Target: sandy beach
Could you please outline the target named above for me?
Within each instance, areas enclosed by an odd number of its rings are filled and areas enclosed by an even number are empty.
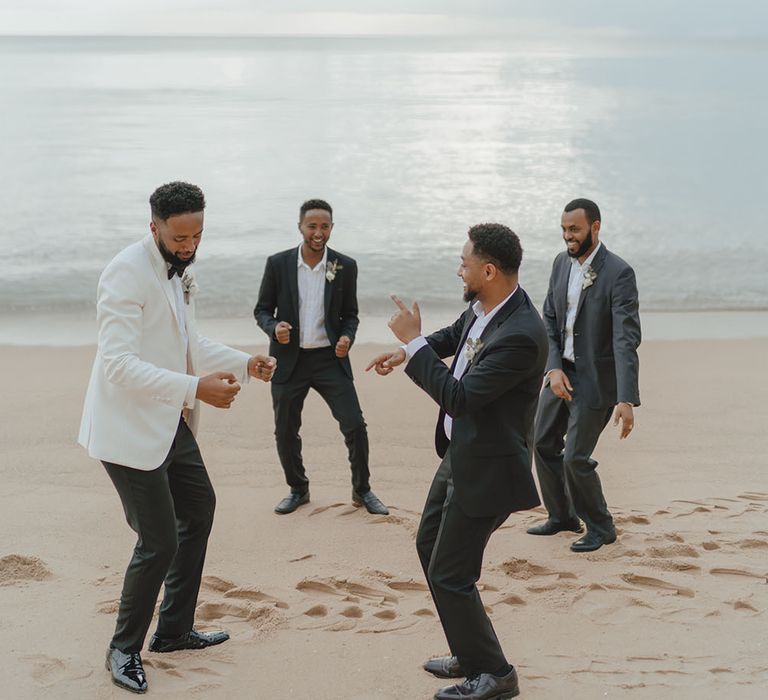
[[[632,438],[622,443],[609,427],[596,451],[604,488],[619,531],[619,542],[588,555],[570,553],[568,534],[535,539],[524,532],[544,511],[515,513],[489,543],[481,590],[506,653],[520,674],[521,697],[540,700],[764,698],[768,688],[768,652],[765,632],[768,603],[768,493],[765,450],[760,440],[765,431],[768,339],[746,340],[648,341],[641,346],[641,406]],[[196,618],[201,629],[229,629],[232,641],[202,652],[143,653],[152,698],[428,699],[443,683],[420,670],[423,659],[448,652],[414,550],[414,536],[424,498],[437,462],[432,443],[436,406],[399,371],[386,379],[361,371],[381,346],[359,345],[352,349],[357,385],[370,433],[372,486],[393,514],[376,518],[351,505],[349,475],[342,438],[326,407],[311,394],[304,413],[304,454],[311,482],[312,503],[287,517],[271,511],[286,491],[274,446],[269,387],[257,382],[244,388],[230,412],[204,407],[199,440],[219,501]],[[3,399],[0,411],[0,533],[0,657],[6,660],[3,698],[128,698],[126,692],[113,687],[102,661],[113,627],[122,578],[134,540],[104,469],[74,443],[94,347],[49,348],[0,346]]]

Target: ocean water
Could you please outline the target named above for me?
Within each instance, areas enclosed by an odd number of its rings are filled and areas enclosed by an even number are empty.
[[[178,178],[198,183],[207,195],[206,229],[196,265],[200,286],[199,315],[212,319],[250,317],[267,255],[299,243],[298,206],[307,197],[325,197],[334,207],[336,225],[330,245],[358,259],[362,315],[387,315],[392,291],[441,315],[461,308],[461,286],[454,274],[469,225],[498,220],[518,232],[525,251],[521,282],[539,305],[543,300],[553,257],[563,249],[558,222],[564,203],[579,195],[595,199],[604,211],[601,241],[636,267],[643,311],[764,310],[768,308],[766,201],[768,197],[768,42],[643,41],[559,46],[543,42],[476,38],[294,39],[158,38],[0,38],[0,212],[0,324],[45,322],[49,318],[91,319],[98,276],[113,254],[148,232],[148,196],[157,185]]]

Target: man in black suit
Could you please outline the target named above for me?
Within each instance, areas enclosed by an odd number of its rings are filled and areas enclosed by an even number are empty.
[[[571,550],[577,552],[593,551],[616,540],[616,534],[612,518],[605,501],[592,453],[604,428],[614,412],[614,426],[621,424],[620,439],[627,438],[634,426],[633,406],[640,406],[638,383],[639,366],[637,350],[641,340],[638,295],[634,271],[624,260],[609,251],[599,241],[601,218],[599,207],[589,199],[576,199],[567,204],[560,223],[567,249],[555,258],[544,308],[544,319],[549,339],[549,353],[545,385],[542,391],[536,418],[535,439],[535,460],[544,503],[548,511],[548,519],[542,524],[528,529],[529,534],[548,536],[563,531],[582,532],[580,519],[586,523],[587,533],[571,544]]]
[[[540,505],[531,471],[531,442],[534,414],[546,360],[547,340],[543,323],[526,293],[518,285],[518,271],[522,256],[519,240],[511,230],[501,224],[483,224],[470,228],[458,272],[464,283],[464,300],[473,303],[454,324],[423,338],[418,305],[410,311],[394,296],[398,309],[388,325],[407,348],[377,356],[368,366],[384,376],[407,359],[406,373],[441,407],[436,428],[436,449],[442,460],[429,491],[417,537],[417,549],[452,655],[427,661],[423,668],[441,678],[467,678],[463,683],[443,688],[434,696],[436,700],[502,700],[519,694],[516,671],[506,660],[475,585],[480,576],[484,550],[492,533],[514,512]],[[450,370],[441,359],[454,356]]]
[[[303,404],[310,388],[315,389],[328,404],[344,435],[352,473],[352,499],[355,504],[364,505],[371,514],[388,514],[388,510],[369,488],[369,445],[366,427],[353,382],[352,370],[348,355],[359,323],[356,291],[357,269],[355,260],[326,247],[333,228],[332,207],[324,200],[312,199],[301,205],[298,227],[303,239],[299,246],[268,257],[254,314],[259,327],[269,336],[271,352],[278,360],[278,369],[273,378],[272,392],[277,450],[291,493],[275,507],[275,513],[286,514],[309,502],[309,483],[302,460],[300,430]]]

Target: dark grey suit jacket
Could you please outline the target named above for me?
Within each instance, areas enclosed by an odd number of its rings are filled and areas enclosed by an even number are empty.
[[[639,368],[637,349],[641,341],[638,294],[634,270],[622,259],[612,253],[602,244],[591,264],[592,269],[596,276],[592,285],[581,290],[574,327],[574,347],[575,363],[579,378],[579,396],[574,396],[574,400],[584,400],[589,408],[607,408],[619,402],[626,402],[636,406],[640,405],[638,382]],[[555,258],[543,311],[543,316],[549,338],[549,353],[546,371],[562,367],[562,358],[565,340],[568,280],[572,264],[569,256],[564,251]]]
[[[270,256],[267,260],[254,313],[258,325],[270,337],[270,354],[277,359],[277,366],[272,382],[278,384],[288,381],[296,363],[299,353],[299,302],[297,265],[298,261],[298,246]],[[335,278],[325,283],[324,292],[325,327],[331,346],[335,346],[341,336],[346,335],[353,343],[359,322],[356,290],[357,270],[356,261],[327,247],[327,262],[338,262]],[[284,345],[277,342],[274,333],[278,321],[287,321],[292,327],[289,344]],[[338,359],[345,373],[352,379],[352,371],[349,356]]]
[[[414,354],[405,368],[406,373],[438,403],[440,410],[436,431],[436,450],[441,458],[449,451],[454,483],[454,499],[469,517],[487,517],[535,507],[540,503],[531,470],[532,429],[547,353],[547,337],[541,318],[525,292],[520,287],[508,302],[497,312],[481,335],[482,346],[460,379],[456,379],[441,358],[454,356],[459,352],[476,317],[471,307],[452,325],[428,336],[427,345]],[[443,429],[443,419],[446,413],[453,417],[452,434],[449,444]]]

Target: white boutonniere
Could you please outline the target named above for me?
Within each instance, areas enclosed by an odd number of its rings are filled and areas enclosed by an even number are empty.
[[[584,277],[582,285],[582,290],[584,290],[591,286],[594,282],[597,276],[596,272],[591,268],[591,265],[586,265],[583,273]]]
[[[190,304],[190,300],[197,292],[198,288],[193,273],[188,270],[185,270],[181,279],[182,288],[185,302],[188,306]]]
[[[464,354],[467,361],[471,363],[476,355],[480,352],[484,344],[480,338],[475,339],[471,338],[467,338],[465,346]]]
[[[337,259],[333,261],[328,261],[326,264],[326,271],[325,276],[328,282],[333,282],[336,276],[337,272],[344,268],[339,263]]]

